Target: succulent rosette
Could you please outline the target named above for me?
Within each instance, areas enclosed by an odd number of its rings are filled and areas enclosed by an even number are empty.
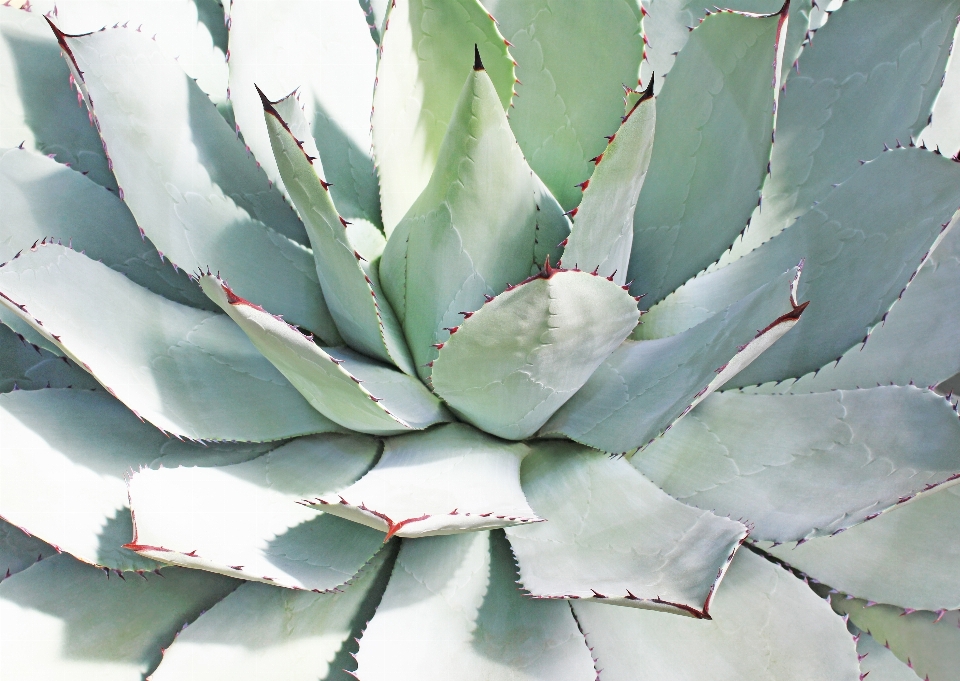
[[[960,658],[960,419],[946,385],[960,364],[960,162],[960,68],[949,68],[960,0],[735,1],[729,10],[685,0],[383,0],[67,1],[0,8],[0,517],[0,674],[5,679],[275,679],[620,681],[630,679],[885,681],[956,679]]]

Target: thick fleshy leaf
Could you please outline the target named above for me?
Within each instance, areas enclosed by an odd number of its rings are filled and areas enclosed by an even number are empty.
[[[934,392],[911,387],[878,387],[871,390],[838,391],[800,395],[744,395],[732,391],[712,396],[647,451],[631,460],[635,466],[669,494],[684,503],[742,520],[751,526],[751,538],[781,542],[794,541],[841,532],[896,505],[898,501],[960,479],[960,422],[951,404]]]
[[[647,294],[650,305],[717,260],[744,228],[756,203],[770,151],[775,99],[777,52],[786,15],[761,16],[721,12],[708,16],[691,34],[657,99],[657,124],[650,163],[634,214],[634,239],[627,278],[635,280],[630,289],[636,295]]]
[[[955,123],[960,115],[960,60],[951,58],[947,65],[944,80],[932,112],[932,117],[926,129],[920,135],[920,139],[930,149],[938,148],[949,155],[955,155],[960,149],[960,134]]]
[[[537,246],[538,206],[536,202],[539,185],[526,163],[510,129],[493,82],[479,63],[464,85],[429,184],[395,230],[385,249],[380,273],[387,296],[403,322],[410,349],[422,377],[430,375],[427,364],[438,356],[435,346],[449,337],[448,329],[462,322],[460,312],[477,310],[486,299],[529,277]]]
[[[295,589],[330,591],[350,580],[379,550],[384,540],[381,533],[299,505],[296,501],[347,486],[361,477],[373,463],[380,449],[375,439],[356,435],[322,435],[297,439],[254,460],[222,467],[143,469],[130,478],[129,492],[134,524],[133,540],[124,547],[155,560]]]
[[[501,112],[510,104],[515,79],[513,62],[493,19],[477,0],[451,0],[441,3],[431,3],[424,0],[393,0],[381,42],[372,120],[374,147],[380,182],[383,221],[388,237],[428,184],[437,163],[445,135],[464,85],[469,76],[475,45],[492,81]]]
[[[559,263],[563,252],[565,241],[570,233],[571,223],[563,209],[556,199],[539,178],[535,176],[535,196],[537,212],[536,221],[536,235],[534,243],[534,256],[530,274],[536,274],[544,262]]]
[[[79,104],[69,83],[70,73],[60,54],[60,47],[40,14],[0,5],[0,148],[22,146],[46,154],[54,154],[61,163],[70,164],[75,170],[85,173],[95,182],[115,190],[117,182],[108,168],[106,157],[96,130]]]
[[[306,227],[316,263],[316,271],[331,314],[342,337],[355,349],[385,362],[395,364],[408,374],[415,374],[400,325],[379,286],[379,261],[367,262],[355,249],[348,235],[347,224],[340,215],[331,198],[330,185],[321,178],[313,164],[315,159],[277,109],[264,96],[262,104],[267,129],[280,175],[285,179],[287,192],[298,209]],[[292,113],[295,126],[303,129],[305,121],[291,94],[280,106]]]
[[[52,160],[24,150],[8,149],[0,152],[0,263],[8,261],[20,251],[41,240],[58,240],[124,274],[132,281],[169,299],[199,308],[216,309],[183,271],[177,271],[158,254],[155,247],[141,235],[136,222],[125,205],[113,194],[81,174]]]
[[[770,384],[756,388],[757,392],[817,392],[888,384],[930,386],[937,385],[960,372],[960,307],[955,304],[960,298],[960,219],[955,216],[943,239],[920,269],[900,299],[870,332],[866,343],[857,343],[839,359],[793,382]]]
[[[140,681],[156,668],[162,658],[162,649],[171,643],[180,629],[237,587],[239,581],[199,571],[170,568],[157,575],[105,576],[102,570],[79,562],[66,554],[46,559],[0,584],[0,656],[3,660],[4,675],[23,680],[70,679],[77,681]]]
[[[52,546],[0,518],[0,581],[9,577],[29,567],[40,560],[58,554]]]
[[[603,137],[614,133],[618,126],[623,85],[636,85],[643,48],[640,32],[640,8],[637,0],[604,0],[591,2],[588,13],[578,0],[495,0],[483,3],[497,19],[499,29],[510,42],[510,53],[516,61],[517,93],[510,112],[510,124],[529,163],[566,208],[571,209],[581,200],[576,185],[590,177],[592,158],[603,152],[605,144]]]
[[[0,393],[23,389],[34,390],[48,387],[59,388],[93,389],[99,386],[95,379],[72,362],[31,344],[6,326],[0,323]]]
[[[540,521],[525,499],[519,482],[520,461],[530,452],[525,444],[500,441],[463,424],[449,424],[421,433],[387,439],[382,456],[370,471],[354,484],[326,494],[304,499],[302,503],[315,506],[325,511],[386,532],[388,536],[415,537],[487,529]]]
[[[194,678],[210,681],[259,681],[271,675],[280,674],[291,681],[312,681],[336,678],[338,668],[353,661],[345,659],[344,650],[350,650],[349,636],[356,633],[358,623],[363,625],[372,617],[375,606],[386,585],[395,552],[391,547],[383,550],[346,586],[333,592],[320,594],[274,588],[264,584],[250,583],[243,584],[181,632],[174,643],[165,651],[161,665],[151,677],[151,681],[181,681]]]
[[[230,95],[239,129],[245,141],[272,180],[284,184],[274,159],[256,85],[273,97],[285,96],[295,90],[316,138],[326,177],[332,183],[334,200],[347,219],[362,218],[379,225],[380,215],[377,180],[371,155],[370,117],[377,58],[377,46],[370,44],[363,10],[357,0],[234,0],[230,5]]]
[[[325,348],[317,345],[300,331],[261,308],[237,296],[217,277],[206,275],[199,280],[206,294],[225,310],[258,349],[318,411],[348,429],[373,434],[392,434],[421,429],[450,418],[445,407],[419,380],[344,348]]]
[[[959,0],[918,0],[905,15],[900,0],[856,0],[842,5],[802,52],[797,67],[779,101],[776,138],[770,158],[770,173],[762,190],[762,207],[755,213],[742,241],[737,242],[725,262],[742,256],[794,223],[796,219],[830,194],[832,187],[851,178],[864,160],[875,159],[887,146],[905,145],[924,128],[941,85],[960,7]],[[883,190],[874,186],[869,197],[881,196]],[[913,197],[902,186],[898,192]]]
[[[563,266],[590,271],[596,270],[602,277],[612,276],[614,281],[620,285],[625,284],[633,239],[633,218],[637,201],[650,161],[656,121],[656,107],[651,83],[631,110],[602,155],[597,157],[596,168],[591,178],[583,186],[584,193],[563,256]]]
[[[692,280],[650,311],[639,330],[647,339],[677,333],[747,293],[804,257],[806,271],[799,285],[798,296],[812,303],[796,331],[733,381],[738,386],[799,377],[828,363],[866,336],[870,328],[880,322],[929,253],[960,204],[960,165],[920,149],[895,149],[870,162],[784,232],[740,260]]]
[[[55,390],[19,391],[0,396],[0,427],[3,433],[3,446],[0,450],[0,515],[17,526],[88,563],[122,570],[153,569],[157,564],[120,547],[133,537],[125,476],[143,466],[171,465],[173,456],[185,465],[209,465],[222,456],[245,457],[252,447],[214,444],[206,447],[172,440],[148,424],[144,424],[119,402],[102,391]]]
[[[892,603],[909,608],[932,610],[960,608],[960,585],[955,577],[960,571],[960,546],[956,540],[960,533],[960,487],[952,486],[915,499],[835,536],[816,538],[797,546],[787,545],[771,547],[761,543],[761,548],[823,583],[843,592],[881,603]]]
[[[337,429],[333,423],[314,410],[226,316],[194,309],[165,299],[129,281],[125,276],[68,248],[50,244],[30,250],[0,268],[0,303],[95,376],[107,389],[141,417],[169,433],[197,440],[271,440]]]
[[[666,681],[708,678],[712,681],[740,681],[744,679],[775,679],[779,681],[858,681],[859,673],[855,646],[842,621],[831,612],[829,606],[789,573],[746,550],[739,551],[713,602],[713,621],[707,622],[635,609],[610,607],[594,602],[573,602],[573,610],[597,661],[600,681],[633,681],[638,676]]]
[[[230,279],[241,294],[252,298],[334,343],[338,340],[318,285],[310,251],[297,242],[306,240],[303,226],[277,190],[269,187],[265,175],[197,85],[147,37],[132,30],[114,29],[78,37],[59,35],[69,64],[83,73],[82,86],[113,163],[113,169],[128,206],[147,236],[174,263],[186,271],[209,267]]]
[[[708,395],[722,386],[796,325],[806,305],[798,305],[794,296],[799,269],[794,268],[693,328],[672,337],[648,341],[627,340],[604,361],[579,392],[560,409],[541,429],[541,435],[561,435],[606,452],[625,453],[646,445],[664,432]]]
[[[624,289],[600,276],[579,271],[545,269],[542,273],[499,295],[450,331],[450,337],[441,347],[430,378],[435,392],[463,418],[489,433],[508,439],[523,439],[534,434],[590,377],[597,368],[635,328],[640,315],[635,301]]]
[[[566,603],[553,601],[538,601],[523,597],[516,585],[517,573],[507,542],[498,531],[421,539],[403,544],[381,604],[361,638],[356,677],[365,681],[384,681],[407,677],[424,681],[508,679],[555,681],[593,681],[596,677],[592,659]]]
[[[881,651],[880,642],[899,659],[914,671],[903,679],[920,678],[930,681],[949,681],[955,679],[960,660],[960,611],[940,612],[918,611],[907,611],[897,606],[872,604],[860,599],[845,598],[841,595],[834,595],[830,599],[834,609],[840,614],[847,615],[856,626],[878,641],[876,645]],[[878,681],[888,681],[882,676],[877,676]],[[898,681],[899,677],[891,677],[891,681]],[[872,674],[869,681],[875,681]]]
[[[505,529],[520,566],[520,577],[523,588],[538,598],[578,598],[709,618],[709,606],[718,583],[747,532],[743,524],[692,508],[674,500],[630,467],[629,462],[571,443],[556,442],[539,444],[524,462],[521,472],[522,489],[534,511],[548,522]]]
[[[891,650],[878,642],[867,633],[861,633],[857,639],[857,652],[860,659],[860,671],[866,680],[866,675],[870,675],[871,681],[916,681],[917,676],[911,668],[899,661]],[[960,664],[960,659],[954,665]]]

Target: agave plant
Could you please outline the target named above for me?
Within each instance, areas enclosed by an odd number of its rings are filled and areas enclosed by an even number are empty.
[[[209,0],[68,1],[57,6],[1,7],[0,322],[0,674],[5,679],[524,679],[567,681],[658,679],[885,681],[955,679],[960,657],[960,418],[945,383],[960,367],[960,170],[960,68],[947,72],[960,0],[855,0],[822,8],[810,0],[736,0],[732,9],[712,10],[693,0],[520,0],[391,0],[234,0],[225,11]]]

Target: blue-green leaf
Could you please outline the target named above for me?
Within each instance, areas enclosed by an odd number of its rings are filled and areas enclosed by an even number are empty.
[[[581,387],[636,326],[639,316],[636,301],[618,285],[588,272],[549,269],[498,296],[465,319],[461,325],[450,329],[450,337],[443,344],[433,365],[431,380],[435,392],[464,419],[489,433],[508,439],[523,439],[531,436]]]
[[[47,543],[4,520],[0,519],[0,581],[9,577],[29,567],[40,560],[57,554],[57,550]]]
[[[60,388],[92,389],[98,386],[96,380],[71,361],[32,344],[5,325],[0,324],[0,394],[16,390],[33,390],[47,387]]]

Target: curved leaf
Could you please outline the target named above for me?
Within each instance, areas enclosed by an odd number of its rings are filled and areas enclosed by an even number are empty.
[[[597,677],[590,654],[566,603],[525,599],[515,585],[516,571],[507,543],[499,533],[471,533],[404,542],[380,606],[361,638],[356,677],[365,681],[382,681],[408,677],[431,681],[454,678],[469,681],[506,678],[552,681],[592,681]]]
[[[816,538],[797,546],[762,547],[770,553],[816,579],[846,593],[881,603],[894,603],[903,607],[931,610],[960,608],[960,586],[955,577],[960,569],[960,546],[956,541],[960,528],[960,488],[951,486],[902,504],[897,508],[835,536]]]
[[[333,678],[357,619],[362,619],[364,624],[372,616],[371,597],[380,599],[394,552],[385,548],[342,590],[321,594],[293,591],[250,582],[243,584],[181,632],[164,654],[162,664],[151,677],[151,681],[181,681],[186,678],[202,678],[208,681],[260,681],[264,674],[280,674],[291,681],[313,681]]]
[[[857,0],[843,3],[800,56],[796,69],[779,101],[776,138],[770,157],[770,173],[762,190],[762,208],[755,213],[744,236],[722,263],[744,255],[791,225],[800,216],[831,194],[832,187],[853,177],[862,161],[876,158],[885,148],[907,143],[926,125],[944,73],[960,7],[958,0],[917,0],[905,14],[900,0]],[[880,195],[876,187],[871,196]]]
[[[707,396],[735,376],[797,324],[805,305],[798,305],[794,296],[799,270],[794,268],[695,327],[673,337],[648,341],[626,341],[602,363],[578,393],[556,412],[541,430],[541,435],[561,435],[603,451],[625,453],[647,445],[662,434]]]
[[[898,149],[879,155],[802,217],[793,226],[740,260],[690,281],[650,311],[639,331],[647,338],[677,333],[725,306],[804,257],[806,270],[798,289],[799,297],[812,303],[795,333],[734,380],[737,386],[794,378],[822,367],[862,339],[895,302],[937,242],[960,203],[960,165],[920,149]]]
[[[960,221],[956,215],[942,240],[935,248],[899,300],[870,331],[866,343],[858,343],[844,353],[840,359],[796,380],[757,388],[761,391],[802,393],[890,384],[929,386],[937,385],[960,372],[960,308],[954,304],[960,297],[960,228],[955,227]]]
[[[300,438],[251,461],[221,467],[144,469],[132,476],[128,485],[133,518],[133,540],[124,547],[158,561],[296,589],[328,592],[349,581],[381,548],[383,534],[296,504],[299,499],[346,486],[363,476],[380,451],[376,440],[360,436],[327,435],[310,438]]]
[[[545,269],[542,273],[501,294],[450,330],[450,338],[440,347],[431,378],[435,392],[463,418],[489,433],[508,439],[523,439],[534,434],[590,377],[597,367],[617,348],[637,324],[639,316],[635,300],[619,286],[599,276],[579,271]]]
[[[947,64],[942,85],[933,108],[928,126],[920,133],[920,138],[925,145],[931,149],[938,148],[949,155],[955,155],[960,149],[960,135],[954,122],[960,114],[960,61],[951,57]]]
[[[46,154],[53,154],[60,161],[85,174],[100,185],[116,190],[116,181],[108,168],[106,156],[96,130],[79,104],[69,84],[70,72],[60,54],[60,48],[41,15],[0,5],[0,117],[3,121],[0,131],[0,149],[20,146]]]
[[[948,402],[935,393],[912,387],[879,387],[871,390],[841,391],[801,395],[746,395],[730,392],[712,396],[648,450],[632,459],[632,464],[673,497],[687,504],[743,520],[751,526],[751,538],[778,542],[797,541],[841,532],[896,505],[899,501],[960,479],[960,421]]]
[[[215,309],[187,275],[164,262],[151,242],[144,238],[126,206],[114,195],[82,175],[50,159],[19,149],[0,150],[0,263],[8,261],[20,251],[41,240],[58,240],[124,274],[132,281],[166,298],[198,308]]]
[[[470,73],[471,57],[475,46],[492,79],[501,111],[509,105],[515,80],[513,64],[503,38],[485,8],[476,0],[453,0],[433,4],[425,0],[393,0],[380,45],[380,57],[373,100],[372,124],[375,155],[380,181],[383,221],[388,237],[427,186],[438,160],[442,143],[464,85]]]
[[[339,208],[348,219],[362,218],[379,225],[380,215],[377,180],[371,155],[370,118],[377,58],[377,47],[368,43],[368,30],[361,6],[354,0],[315,2],[308,0],[234,0],[230,4],[229,56],[230,94],[238,129],[271,180],[284,185],[273,156],[256,86],[277,98],[295,91],[316,137],[326,177],[333,186],[332,193]]]
[[[132,30],[116,29],[75,37],[58,34],[76,78],[80,70],[86,97],[109,152],[124,198],[143,231],[170,260],[187,271],[210,267],[232,280],[237,289],[325,338],[336,333],[319,290],[310,252],[297,241],[306,241],[303,225],[278,192],[269,187],[265,176],[197,85],[148,38]]]
[[[601,155],[591,178],[583,186],[584,193],[563,256],[563,266],[598,272],[603,277],[612,276],[616,283],[623,285],[627,278],[627,271],[633,239],[633,215],[650,161],[656,118],[656,105],[651,84],[628,113],[623,123]]]
[[[338,428],[310,406],[226,316],[194,309],[165,299],[130,282],[126,277],[65,247],[48,244],[27,252],[0,268],[0,304],[85,368],[135,413],[169,433],[197,440],[272,440],[304,434],[330,431]]]
[[[157,564],[120,547],[133,537],[125,475],[143,466],[169,465],[173,454],[189,465],[209,465],[222,456],[241,456],[252,448],[213,444],[205,447],[171,440],[158,430],[138,420],[128,409],[102,391],[55,390],[23,391],[0,395],[0,425],[5,439],[0,454],[0,516],[85,562],[119,570],[154,569]]]
[[[330,184],[322,180],[313,164],[314,160],[275,107],[261,94],[266,125],[280,175],[285,179],[287,191],[304,221],[313,251],[318,278],[332,316],[341,335],[354,348],[370,356],[400,367],[405,373],[415,374],[400,325],[379,287],[378,262],[368,263],[354,248],[348,236],[347,224],[339,214],[330,195]],[[294,115],[294,125],[303,129],[305,122],[292,94],[281,104]]]
[[[524,280],[530,273],[537,244],[538,206],[536,200],[539,187],[515,142],[492,80],[479,63],[464,85],[429,184],[389,238],[381,268],[384,290],[403,323],[410,350],[422,378],[430,375],[428,363],[437,357],[435,345],[448,338],[448,328],[457,326],[461,320],[460,312],[478,310],[486,296],[497,295],[508,286]]]
[[[861,633],[857,639],[857,649],[862,675],[870,675],[871,681],[916,681],[917,676],[911,668],[899,661],[891,650],[877,642],[873,637],[866,633]]]
[[[903,679],[921,678],[931,681],[949,681],[955,677],[960,660],[960,611],[943,612],[907,611],[895,606],[871,604],[860,599],[846,599],[839,595],[831,596],[831,603],[838,614],[848,616],[853,623],[885,646],[898,658],[910,667],[903,667],[909,675]],[[878,681],[887,681],[881,676],[877,676]]]
[[[0,518],[0,581],[17,573],[44,559],[58,553],[53,547],[23,530],[5,521]]]
[[[386,532],[388,536],[414,537],[495,528],[540,520],[527,503],[521,490],[519,477],[520,461],[530,452],[526,444],[502,442],[463,424],[449,424],[421,433],[388,439],[381,457],[370,471],[353,485],[302,501],[328,512]]]
[[[97,382],[87,373],[68,360],[31,344],[6,326],[0,323],[0,393],[23,389],[32,390],[46,388],[63,388],[92,389],[98,386]]]
[[[4,674],[20,679],[72,679],[76,681],[139,681],[151,673],[161,661],[162,649],[171,643],[180,629],[237,587],[239,581],[200,571],[169,568],[156,575],[105,576],[100,569],[80,563],[66,554],[44,560],[29,569],[0,583],[0,655],[3,659]]]
[[[536,598],[576,598],[709,618],[709,606],[717,586],[741,541],[746,537],[746,528],[737,522],[689,507],[671,498],[620,459],[612,459],[599,452],[581,446],[560,442],[535,446],[533,454],[525,460],[520,474],[523,491],[536,513],[548,522],[505,529],[519,563],[522,586]]]
[[[786,15],[761,16],[721,12],[708,16],[690,35],[657,100],[657,123],[650,163],[634,216],[634,242],[630,257],[628,279],[635,280],[630,289],[636,295],[647,294],[652,304],[715,261],[743,230],[754,208],[770,154],[775,98],[777,49]]]
[[[591,176],[591,159],[604,151],[604,136],[614,133],[618,128],[623,85],[636,85],[643,48],[640,32],[640,8],[637,0],[604,0],[591,2],[589,12],[584,12],[582,3],[575,0],[497,0],[484,4],[497,19],[499,29],[509,41],[511,54],[516,61],[517,95],[512,102],[510,124],[529,163],[567,210],[581,201],[576,185]]]
[[[200,283],[207,295],[225,310],[260,351],[320,413],[349,429],[372,434],[393,434],[422,429],[450,419],[442,403],[418,380],[344,348],[324,348],[317,345],[300,331],[261,308],[239,297],[220,279],[210,274],[200,278]]]
[[[787,572],[744,549],[738,553],[714,600],[711,623],[636,609],[611,607],[593,602],[573,602],[574,613],[599,664],[601,681],[634,681],[638,671],[651,678],[666,681],[707,678],[713,681],[736,681],[765,678],[780,681],[857,681],[859,677],[856,650],[842,620],[834,616],[828,605]]]

